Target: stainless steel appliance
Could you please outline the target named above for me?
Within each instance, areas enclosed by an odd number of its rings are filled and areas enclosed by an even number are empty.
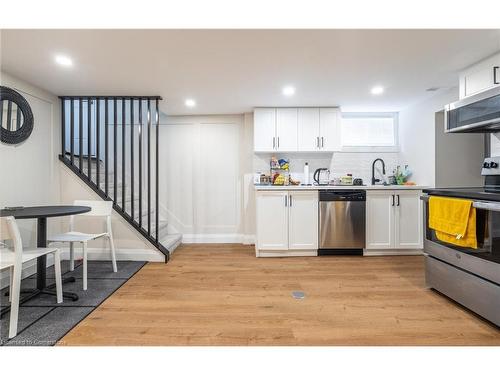
[[[500,87],[496,87],[475,95],[468,97],[445,106],[445,132],[466,133],[474,133],[495,132],[500,130]]]
[[[342,190],[320,190],[319,195],[319,246],[318,255],[362,255],[365,244],[365,218],[366,192],[363,190]]]
[[[328,185],[330,182],[330,172],[328,168],[319,168],[317,169],[316,169],[313,175],[314,182],[318,185]]]
[[[437,290],[494,323],[500,326],[500,167],[500,157],[485,158],[481,175],[485,176],[484,187],[468,188],[425,189],[422,198],[425,202],[424,206],[425,234],[424,242],[426,282],[427,286]],[[462,198],[472,200],[476,211],[476,233],[478,241],[478,249],[465,248],[438,241],[434,231],[428,226],[428,201],[430,196],[440,196]]]

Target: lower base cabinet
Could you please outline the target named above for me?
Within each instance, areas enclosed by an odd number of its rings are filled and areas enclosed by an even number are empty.
[[[423,247],[423,210],[422,203],[420,199],[421,194],[421,190],[375,190],[367,192],[366,221],[367,219],[366,232],[366,249],[365,254],[388,253],[406,253],[398,250],[421,250]]]
[[[283,256],[317,256],[318,242],[318,191],[283,191],[258,191],[256,195],[256,215],[257,223],[256,228],[257,232],[256,241],[256,256],[260,257]]]

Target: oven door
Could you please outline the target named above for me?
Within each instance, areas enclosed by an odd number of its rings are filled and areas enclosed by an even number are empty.
[[[437,239],[435,231],[429,227],[428,195],[424,195],[420,198],[424,201],[424,226],[425,230],[424,247],[424,252],[428,255],[469,272],[496,283],[500,284],[500,202],[492,202],[474,201],[473,205],[476,209],[476,215],[477,219],[476,226],[478,242],[478,249],[465,248],[443,242]]]

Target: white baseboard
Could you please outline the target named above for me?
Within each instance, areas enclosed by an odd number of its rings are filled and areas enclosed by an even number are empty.
[[[255,243],[255,235],[242,235],[242,243],[246,245],[254,245]]]
[[[255,244],[255,235],[231,234],[182,234],[182,243],[236,243],[248,245],[252,245]]]
[[[185,243],[242,243],[242,236],[239,234],[182,234],[182,242]]]
[[[163,254],[159,253],[159,251],[151,249],[116,249],[116,257],[118,261],[137,261],[160,262],[164,262],[165,258]],[[108,248],[88,248],[88,260],[111,260],[110,253]],[[61,248],[61,259],[65,260],[69,259],[69,248]],[[75,258],[77,259],[82,257],[82,249],[75,245]]]
[[[423,255],[423,250],[421,249],[364,249],[363,252],[363,256],[394,256],[415,255]]]

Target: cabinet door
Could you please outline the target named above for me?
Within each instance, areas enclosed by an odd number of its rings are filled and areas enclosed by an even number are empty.
[[[395,199],[393,191],[367,191],[366,212],[366,249],[387,249],[394,248],[395,239],[394,230],[394,210]]]
[[[320,146],[320,121],[319,108],[298,108],[298,151],[317,151]]]
[[[459,85],[460,87],[459,94],[461,99],[500,85],[500,53],[486,59],[463,71],[460,75]]]
[[[297,108],[277,108],[276,111],[276,149],[282,152],[293,151],[297,151],[298,147],[297,139],[298,137],[298,113]]]
[[[489,66],[476,71],[474,71],[464,75],[465,96],[469,96],[496,86],[494,78],[496,69],[497,83],[500,78],[498,68],[495,69],[493,66]]]
[[[403,249],[421,249],[423,246],[423,214],[422,203],[420,199],[421,191],[395,191],[396,202],[395,209],[395,247]]]
[[[258,250],[288,250],[288,191],[262,191],[257,192],[256,201],[257,236],[256,245]]]
[[[289,196],[289,250],[295,250],[318,249],[318,191],[290,191]]]
[[[275,150],[276,134],[276,109],[272,108],[256,108],[254,111],[254,151],[267,151],[271,152]]]
[[[341,137],[340,129],[341,123],[340,110],[337,108],[320,108],[320,151],[340,151],[341,147]]]

